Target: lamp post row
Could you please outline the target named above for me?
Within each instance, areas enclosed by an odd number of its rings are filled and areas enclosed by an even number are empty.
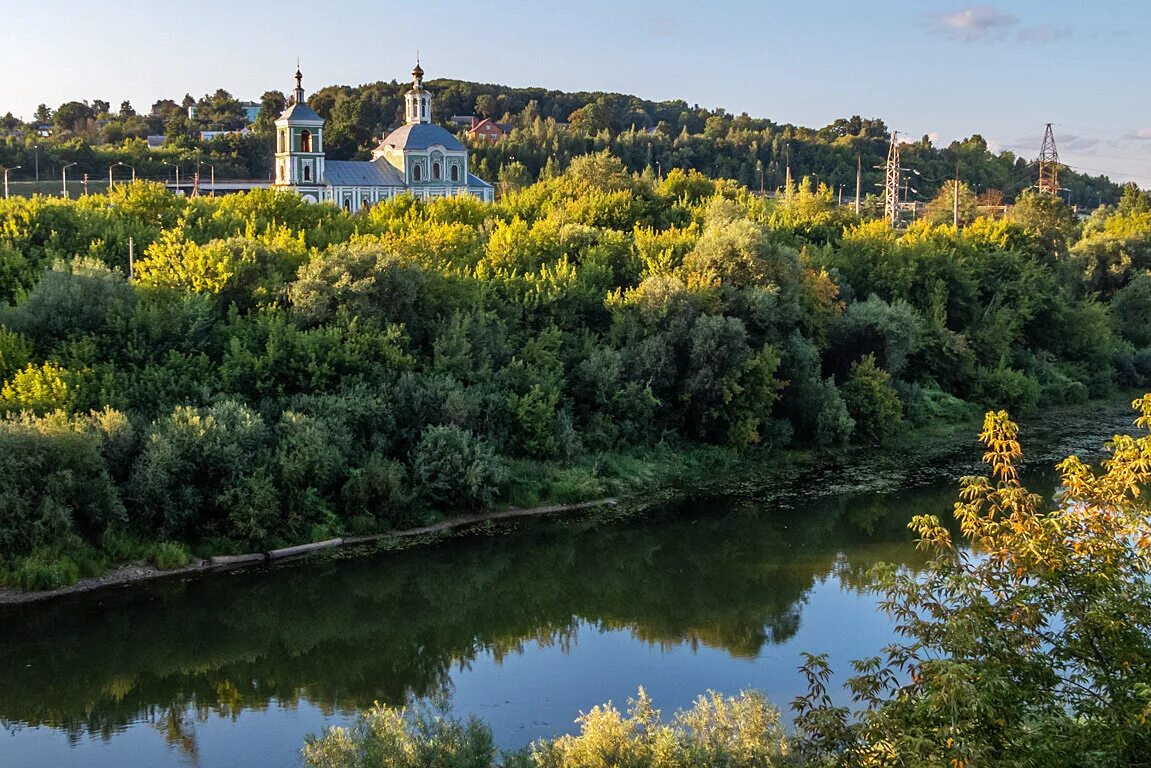
[[[131,173],[131,182],[136,182],[136,166],[119,161],[110,165],[108,169],[108,177],[109,189],[114,183],[113,171],[117,167],[124,167],[129,169]],[[4,199],[8,199],[10,195],[9,182],[10,171],[22,169],[21,165],[3,168]],[[79,164],[77,161],[65,165],[61,168],[62,178],[62,196],[68,199],[67,180],[67,169]],[[215,170],[214,164],[203,161],[199,161],[197,166],[209,166],[211,175],[210,177],[211,193],[213,197],[216,191]],[[178,163],[170,163],[163,161],[165,165],[171,165],[175,170],[175,182],[176,190],[179,191],[180,185],[180,167]]]

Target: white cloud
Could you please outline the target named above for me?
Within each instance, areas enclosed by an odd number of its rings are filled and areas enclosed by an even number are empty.
[[[930,31],[966,42],[974,42],[989,39],[1001,38],[1012,28],[1019,24],[1019,18],[989,5],[980,5],[961,9],[948,13],[932,13],[925,16],[926,25]]]

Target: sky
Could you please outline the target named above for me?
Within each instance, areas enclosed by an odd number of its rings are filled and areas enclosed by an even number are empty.
[[[141,111],[160,98],[198,97],[222,87],[239,98],[257,100],[267,89],[290,90],[298,56],[309,92],[325,85],[407,80],[418,48],[427,80],[444,77],[517,86],[621,92],[656,100],[672,99],[814,128],[854,114],[883,119],[889,127],[915,139],[928,134],[938,145],[979,133],[994,151],[1008,149],[1027,158],[1037,157],[1046,122],[1053,124],[1061,160],[1077,170],[1151,187],[1151,106],[1147,85],[1151,62],[1151,3],[1146,0],[1006,0],[976,4],[935,0],[844,1],[700,0],[548,2],[544,0],[424,0],[420,2],[281,0],[274,2],[124,0],[111,4],[74,0],[0,0],[5,32],[0,45],[0,109],[29,120],[37,104],[102,99],[116,106],[127,98]]]

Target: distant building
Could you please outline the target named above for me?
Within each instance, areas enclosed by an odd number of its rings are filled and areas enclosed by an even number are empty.
[[[513,126],[508,123],[495,123],[489,118],[485,118],[473,125],[469,132],[470,136],[475,139],[481,139],[491,141],[495,141],[500,139],[507,135],[512,130]]]
[[[449,122],[469,129],[473,128],[478,123],[480,119],[473,115],[454,115],[449,118]]]
[[[201,141],[210,141],[220,136],[233,135],[238,135],[243,136],[249,134],[251,131],[246,127],[240,130],[226,131],[201,131],[199,135]]]
[[[423,86],[423,72],[418,63],[412,72],[413,86],[405,95],[405,124],[382,139],[369,161],[329,161],[325,158],[323,142],[324,119],[305,103],[301,72],[297,71],[293,103],[276,119],[275,188],[295,191],[309,202],[332,202],[351,212],[405,194],[424,199],[468,194],[488,202],[494,199],[494,187],[468,172],[468,150],[446,129],[431,122],[431,95]]]
[[[259,103],[251,101],[243,101],[241,105],[245,113],[247,122],[249,125],[255,122],[260,113],[261,107]]]
[[[163,146],[166,141],[166,135],[148,135],[146,138],[147,145],[149,149],[157,149]]]

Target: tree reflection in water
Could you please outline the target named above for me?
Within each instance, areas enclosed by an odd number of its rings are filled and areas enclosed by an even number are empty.
[[[756,658],[767,645],[783,642],[797,633],[806,596],[818,580],[837,579],[849,589],[866,589],[866,570],[877,561],[917,562],[904,525],[913,513],[951,503],[951,488],[880,496],[844,496],[805,505],[801,510],[766,510],[748,503],[707,502],[667,511],[660,519],[598,527],[594,519],[533,523],[512,535],[474,536],[395,553],[292,565],[259,572],[225,574],[0,610],[0,718],[6,725],[43,725],[106,738],[136,722],[150,722],[194,764],[198,761],[193,721],[309,702],[327,714],[349,712],[377,701],[396,704],[408,697],[448,696],[453,664],[465,665],[485,652],[499,661],[532,643],[572,648],[582,627],[629,631],[638,640],[664,649],[684,644],[722,649],[739,658]]]

